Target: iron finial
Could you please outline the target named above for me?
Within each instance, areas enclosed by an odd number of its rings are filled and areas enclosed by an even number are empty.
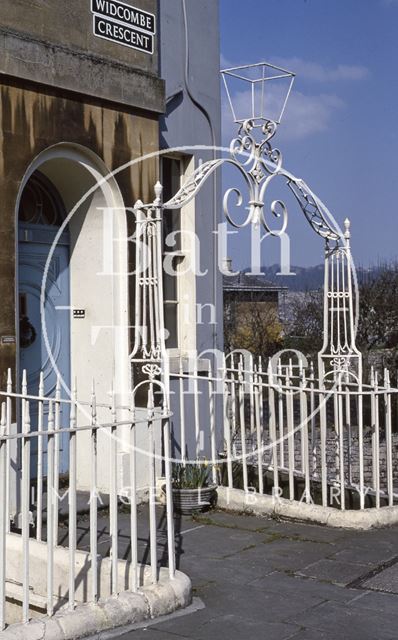
[[[344,222],[345,230],[344,235],[345,239],[349,240],[351,235],[350,230],[351,223],[350,221],[347,217]]]
[[[163,190],[163,187],[159,180],[155,185],[154,189],[156,200],[160,201],[161,199],[162,194]]]

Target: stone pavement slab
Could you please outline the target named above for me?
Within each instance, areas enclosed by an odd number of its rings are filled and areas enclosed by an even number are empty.
[[[203,609],[186,615],[154,621],[147,627],[119,634],[125,640],[176,640],[183,638],[194,640],[233,640],[237,639],[274,640],[398,640],[398,586],[398,564],[370,578],[370,572],[376,572],[398,555],[398,527],[363,532],[332,529],[326,527],[216,511],[196,518],[181,517],[176,520],[176,548],[178,568],[189,575],[193,583],[194,595],[199,597],[205,605]],[[149,549],[148,540],[147,511],[142,507],[139,519],[139,554],[142,559],[148,558]],[[158,553],[163,564],[167,561],[165,512],[158,508]],[[119,517],[120,551],[125,558],[129,557],[129,517],[127,512]],[[109,553],[109,529],[106,512],[99,515],[99,540],[101,553]],[[79,528],[81,546],[89,544],[88,522],[80,521]],[[390,595],[372,588],[389,583]],[[376,581],[371,584],[356,584],[363,578]]]
[[[375,575],[366,580],[362,581],[361,587],[366,588],[379,591],[383,591],[389,593],[398,594],[398,565],[396,561],[392,566],[387,567]]]
[[[391,560],[397,556],[397,543],[388,542],[387,544],[377,544],[372,547],[363,548],[363,546],[346,547],[346,548],[337,550],[337,551],[329,556],[329,558],[340,562],[346,562],[353,564],[369,565],[368,570],[379,565],[387,560],[387,561]]]
[[[326,600],[346,603],[351,600],[358,597],[358,590],[354,589],[343,588],[339,585],[325,581],[321,583],[321,588],[318,580],[294,574],[291,574],[275,571],[266,576],[255,580],[248,585],[269,591],[281,593],[285,597],[287,601],[296,597],[297,592],[303,592],[309,596],[317,596],[321,593],[323,599]]]
[[[349,602],[350,606],[357,608],[366,610],[368,614],[372,611],[376,612],[381,615],[384,613],[388,614],[396,610],[397,604],[397,595],[380,592],[376,592],[363,590],[357,597]],[[358,595],[358,590],[352,590],[353,592],[355,591]],[[397,638],[398,636],[398,629],[397,631]]]
[[[311,610],[289,618],[292,623],[299,625],[303,629],[308,629],[321,632],[325,632],[337,640],[395,640],[398,636],[398,611],[391,611],[378,616],[372,611],[367,614],[365,609],[361,607],[355,607],[350,604],[346,606],[333,602],[326,602]],[[303,638],[308,638],[304,633]]]
[[[369,566],[365,564],[344,562],[338,560],[326,558],[310,564],[301,570],[300,574],[308,577],[315,578],[320,581],[323,580],[345,586],[369,572]]]

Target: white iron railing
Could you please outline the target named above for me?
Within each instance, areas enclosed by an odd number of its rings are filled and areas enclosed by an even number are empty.
[[[391,506],[398,502],[398,422],[397,411],[398,389],[391,387],[389,372],[385,369],[383,382],[373,372],[370,384],[353,383],[348,373],[336,375],[334,380],[322,384],[316,379],[312,364],[307,371],[303,366],[277,362],[274,371],[271,362],[265,370],[260,360],[232,353],[217,372],[213,372],[210,365],[207,372],[177,370],[173,375],[177,382],[172,388],[171,407],[175,416],[179,415],[179,424],[175,424],[175,440],[182,443],[181,449],[174,454],[184,462],[207,459],[212,468],[213,478],[228,487],[271,494],[293,500],[345,509]],[[223,424],[223,442],[215,435],[220,433],[220,423]]]
[[[150,380],[141,382],[137,387],[146,396],[145,409],[136,407],[134,391],[129,406],[117,406],[113,391],[106,403],[98,402],[94,383],[90,401],[80,402],[75,388],[70,399],[62,398],[59,381],[53,398],[43,394],[43,378],[37,396],[28,394],[25,371],[20,394],[13,391],[11,374],[9,370],[7,390],[0,393],[1,411],[0,456],[0,631],[9,623],[7,615],[10,600],[20,603],[19,620],[12,616],[12,622],[29,622],[33,607],[50,616],[61,607],[74,608],[77,603],[87,602],[96,603],[100,596],[115,594],[125,590],[137,591],[145,580],[156,584],[159,575],[158,532],[155,507],[158,476],[162,474],[171,477],[170,460],[163,459],[163,469],[158,461],[163,456],[155,430],[167,437],[170,413],[166,405],[156,406],[156,383]],[[142,437],[140,454],[145,460],[149,502],[147,527],[149,532],[150,566],[144,571],[138,555],[137,500],[137,448],[135,442],[137,429],[145,432],[146,451],[142,451]],[[109,518],[110,552],[108,559],[100,558],[98,543],[98,525],[99,495],[106,492],[101,489],[99,459],[104,465],[104,458],[99,456],[98,448],[100,439],[106,439],[109,464],[109,510],[101,516]],[[122,533],[128,536],[130,545],[130,563],[123,565],[118,552],[118,519],[121,506],[126,510],[126,502],[129,506],[129,530]],[[77,537],[78,517],[78,501],[84,498],[89,516],[89,554],[79,548]],[[77,466],[77,452],[85,436],[86,465],[90,468],[90,483],[79,492],[79,470]],[[173,522],[167,520],[167,563],[170,577],[174,577],[175,567]],[[119,456],[122,447],[129,460],[129,486],[127,491],[120,485]],[[60,516],[67,522],[67,546],[61,549],[59,535]],[[166,493],[167,511],[172,513],[172,493],[169,489]],[[61,454],[67,457],[66,470],[60,473]]]

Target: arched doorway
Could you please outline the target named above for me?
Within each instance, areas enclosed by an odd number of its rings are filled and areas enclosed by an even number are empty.
[[[127,222],[123,199],[116,182],[100,159],[88,149],[64,143],[50,148],[37,157],[24,177],[17,206],[19,234],[18,251],[18,322],[19,328],[18,353],[19,379],[24,367],[28,373],[28,390],[37,395],[41,369],[45,383],[45,392],[52,395],[59,375],[63,398],[71,394],[71,381],[77,380],[79,400],[89,400],[94,378],[99,403],[109,401],[109,390],[114,386],[120,404],[125,404],[129,390]],[[83,457],[78,463],[80,487],[89,484],[89,470],[84,458],[86,449],[83,443],[78,449]],[[45,282],[44,314],[40,318],[40,293],[44,276]],[[99,454],[102,446],[106,456],[108,442],[99,443]],[[103,481],[107,484],[107,469],[104,465]],[[61,467],[67,467],[66,452]]]
[[[62,199],[54,184],[37,169],[30,177],[22,191],[18,214],[19,332],[19,367],[21,372],[26,371],[27,392],[31,395],[39,394],[49,396],[55,394],[58,375],[70,388],[70,366],[71,362],[70,337],[70,290],[69,253],[70,235],[68,229],[63,232],[55,248],[46,280],[44,305],[46,320],[46,332],[49,348],[57,367],[51,361],[44,338],[44,333],[41,321],[41,298],[43,278],[50,248],[66,216],[66,210]],[[68,463],[66,446],[61,436],[60,451],[60,466],[61,472],[65,471]],[[31,410],[31,422],[33,429],[38,429],[37,403],[33,403]],[[63,424],[70,418],[62,404],[60,420]],[[43,420],[46,428],[48,408],[45,404]],[[32,452],[34,462],[37,454],[36,447]],[[35,462],[32,467],[35,471],[37,466]]]
[[[48,178],[38,170],[32,174],[23,190],[20,202],[18,218],[19,266],[19,326],[20,370],[27,370],[28,393],[33,394],[38,393],[41,373],[43,373],[44,391],[46,395],[53,394],[56,384],[56,374],[48,356],[41,329],[40,306],[40,297],[45,266],[50,248],[66,216],[65,206],[56,188]],[[70,239],[69,230],[65,230],[56,246],[47,279],[45,309],[48,320],[47,325],[50,348],[60,373],[66,384],[70,385],[70,313],[57,314],[60,309],[68,309],[70,304],[69,261],[69,249]]]

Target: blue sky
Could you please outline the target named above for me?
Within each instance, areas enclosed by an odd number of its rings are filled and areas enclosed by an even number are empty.
[[[357,264],[368,266],[378,261],[398,258],[398,0],[221,0],[221,66],[247,64],[264,60],[279,64],[297,74],[285,115],[274,140],[283,153],[285,168],[305,180],[323,201],[341,224],[347,215],[351,220],[353,254]],[[297,207],[289,207],[289,229],[292,263],[302,265],[316,264],[322,261],[323,241],[313,233]],[[237,268],[245,267],[249,261],[247,256],[249,245],[247,233],[243,232],[230,240],[230,252]],[[278,261],[278,243],[268,238],[262,254],[264,265]],[[224,107],[224,144],[232,131],[230,117]],[[224,187],[233,186],[229,172],[224,179]]]

